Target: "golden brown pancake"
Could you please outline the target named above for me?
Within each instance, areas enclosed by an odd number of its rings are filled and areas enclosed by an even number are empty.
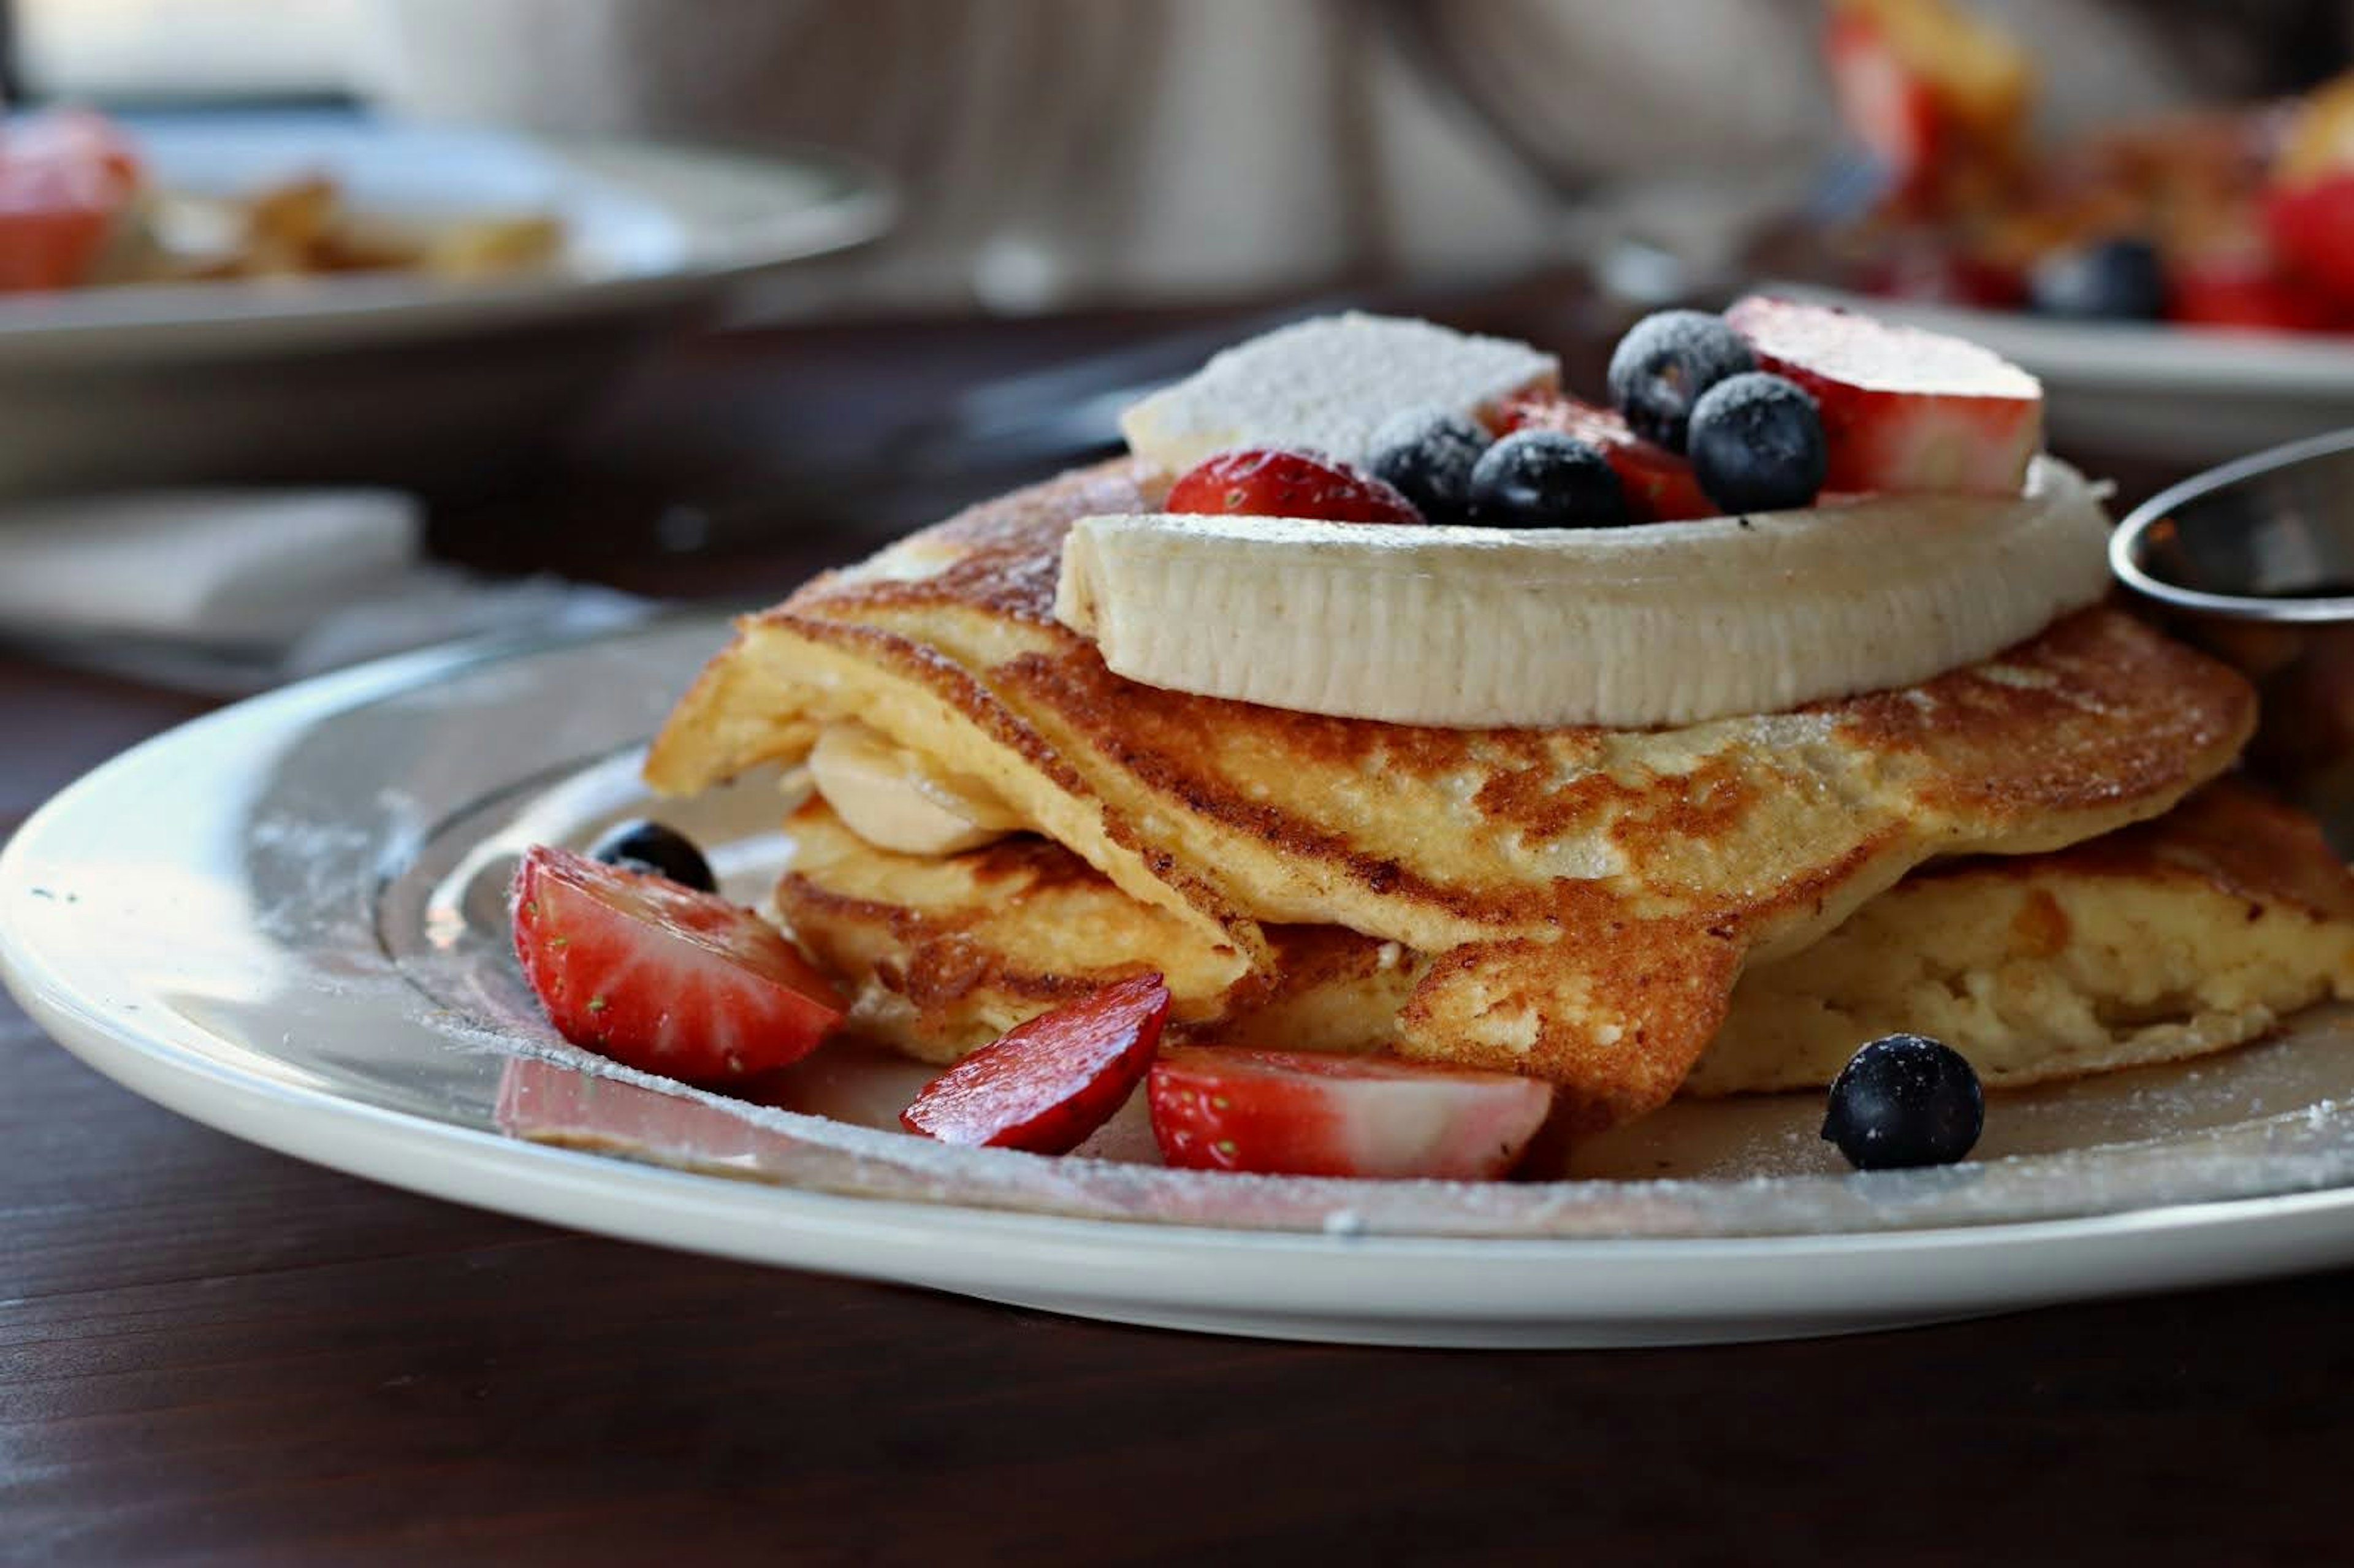
[[[2061,852],[1936,864],[1915,872],[1808,948],[1744,973],[1721,1031],[1682,1086],[1686,1094],[1716,1095],[1826,1085],[1861,1042],[1903,1030],[1928,1033],[1963,1051],[1991,1086],[2012,1086],[2216,1051],[2264,1033],[2285,1014],[2329,996],[2354,997],[2354,883],[2308,818],[2229,779],[2208,787],[2163,817]],[[899,855],[868,847],[814,799],[788,822],[796,847],[778,900],[801,938],[855,991],[854,1030],[910,1054],[946,1063],[1046,1008],[1130,974],[1159,968],[1172,987],[1174,1027],[1195,1041],[1342,1052],[1387,1046],[1426,960],[1399,946],[1332,927],[1269,927],[1282,969],[1277,983],[1221,986],[1211,944],[1177,919],[1135,902],[1066,850],[1028,835],[949,858]]]
[[[2084,611],[1997,659],[1903,691],[1671,730],[1452,730],[1319,717],[1150,688],[1117,678],[1051,611],[1062,534],[1081,514],[1150,510],[1159,479],[1117,461],[977,507],[748,620],[679,705],[650,755],[646,777],[659,789],[688,792],[763,760],[799,758],[824,722],[855,716],[958,775],[981,779],[1039,831],[1207,939],[1236,981],[1280,974],[1269,926],[1335,926],[1431,956],[1400,1018],[1399,1049],[1420,1058],[1537,1074],[1560,1083],[1573,1125],[1606,1126],[1665,1102],[1717,1031],[1744,964],[1801,950],[1921,863],[1940,855],[2048,852],[2156,815],[2228,765],[2253,725],[2253,696],[2237,674],[2117,612]]]

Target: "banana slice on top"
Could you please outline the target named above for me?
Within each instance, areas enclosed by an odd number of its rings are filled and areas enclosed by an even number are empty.
[[[1095,642],[1113,673],[1150,685],[1314,714],[1453,727],[1682,725],[1909,684],[1990,656],[2105,594],[2107,523],[2096,489],[2067,464],[2039,457],[2017,500],[1949,494],[1884,495],[1798,511],[1605,529],[1532,530],[1365,524],[1232,515],[1089,516],[1074,524],[1064,546],[1055,614]]]

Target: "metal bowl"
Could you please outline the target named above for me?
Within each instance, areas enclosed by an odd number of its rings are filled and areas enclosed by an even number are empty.
[[[2262,719],[2246,764],[2320,819],[2335,849],[2354,855],[2354,429],[2285,445],[2221,466],[2157,495],[2126,517],[2110,542],[2113,570],[2178,635],[2228,661],[2255,681],[2263,699]]]

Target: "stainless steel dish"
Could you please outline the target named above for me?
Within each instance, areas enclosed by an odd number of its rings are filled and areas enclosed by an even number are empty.
[[[2354,429],[2286,445],[2221,466],[2159,494],[2129,514],[2112,537],[2111,560],[2116,577],[2154,609],[2174,632],[2232,662],[2259,684],[2264,714],[2247,764],[2319,817],[2340,854],[2354,854]]]

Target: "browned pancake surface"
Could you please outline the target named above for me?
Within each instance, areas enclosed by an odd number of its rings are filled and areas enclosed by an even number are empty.
[[[996,789],[1044,832],[1093,863],[1132,897],[1188,922],[1257,972],[1273,969],[1269,925],[1327,924],[1403,943],[1432,959],[1405,1014],[1404,1049],[1428,1057],[1539,1073],[1561,1082],[1586,1121],[1620,1120],[1668,1097],[1716,1028],[1744,961],[1803,948],[1919,863],[1940,854],[2050,851],[2156,814],[2228,764],[2253,723],[2253,695],[2235,674],[2116,612],[2088,610],[1993,660],[1904,691],[1671,730],[1455,730],[1320,717],[1149,688],[1109,674],[1090,644],[1051,619],[1061,536],[1078,515],[1150,509],[1146,482],[1129,464],[1110,464],[994,502],[807,588],[743,628],[681,703],[647,765],[657,787],[688,790],[764,758],[798,757],[823,721],[854,715]]]

